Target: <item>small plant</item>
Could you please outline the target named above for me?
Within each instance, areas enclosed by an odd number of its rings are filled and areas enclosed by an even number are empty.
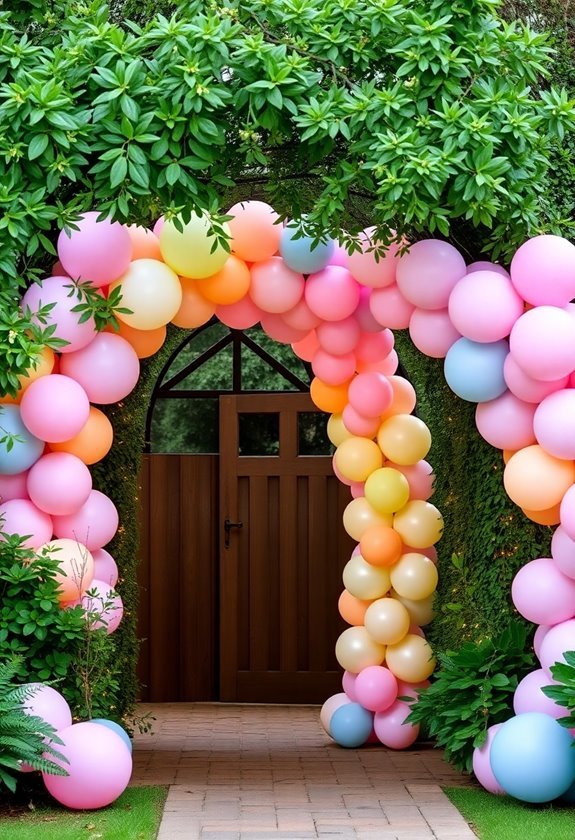
[[[41,718],[27,714],[24,710],[26,701],[34,694],[34,686],[15,684],[14,680],[19,670],[19,662],[17,657],[0,664],[0,789],[4,786],[13,792],[17,789],[17,774],[23,762],[34,769],[57,775],[67,775],[66,770],[45,756],[49,756],[67,762],[66,758],[54,748],[53,744],[63,744],[55,733],[55,729]]]
[[[521,624],[513,623],[499,636],[476,643],[466,642],[457,652],[449,651],[437,654],[440,668],[431,686],[421,691],[408,718],[411,723],[425,723],[428,733],[445,752],[445,758],[459,770],[471,771],[473,749],[482,744],[489,726],[502,722],[511,716],[513,694],[521,678],[533,668],[534,657],[526,643],[527,631]]]
[[[575,727],[575,651],[569,651],[562,653],[566,663],[558,662],[550,668],[552,677],[560,685],[546,686],[541,689],[545,695],[567,709],[568,713],[565,717],[559,718],[558,722],[567,728],[572,729]]]

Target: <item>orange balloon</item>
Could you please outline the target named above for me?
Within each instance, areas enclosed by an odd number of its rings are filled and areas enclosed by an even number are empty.
[[[142,330],[136,329],[119,320],[119,331],[110,326],[106,328],[105,332],[115,332],[127,340],[135,350],[139,358],[147,358],[155,354],[162,346],[165,340],[167,329],[165,325],[151,330]]]
[[[541,446],[534,444],[521,449],[512,456],[506,466],[503,475],[505,490],[513,502],[522,508],[534,511],[542,511],[553,507],[560,503],[565,493],[575,481],[575,465],[573,461],[556,458],[545,451]]]
[[[363,626],[365,614],[367,609],[373,602],[369,600],[362,600],[354,596],[345,588],[341,594],[338,603],[339,612],[344,621],[353,626]]]
[[[389,407],[381,416],[382,421],[395,414],[411,414],[415,407],[416,403],[416,393],[414,388],[409,381],[400,376],[394,375],[388,376],[388,380],[392,387],[393,393],[392,401]]]
[[[320,410],[330,413],[341,413],[347,402],[347,394],[349,382],[344,383],[340,385],[329,385],[316,377],[311,381],[310,392],[311,399]]]
[[[512,456],[514,455],[517,450],[512,450],[506,449],[502,451],[502,456],[505,464],[507,464]]]
[[[163,261],[163,259],[160,248],[159,238],[150,230],[143,226],[137,225],[130,225],[126,228],[132,242],[132,260],[147,258]]]
[[[180,277],[183,295],[180,308],[172,320],[172,322],[175,326],[187,329],[198,327],[208,322],[215,312],[215,304],[204,297],[200,292],[197,280],[188,278]]]
[[[522,512],[532,521],[538,524],[548,526],[560,524],[560,503],[548,509],[538,511],[528,510],[522,508]]]
[[[220,305],[226,305],[235,303],[243,298],[247,293],[250,287],[251,277],[249,269],[245,262],[232,254],[221,269],[216,274],[197,280],[197,287],[199,291],[207,300]]]
[[[49,444],[50,450],[67,452],[74,455],[88,465],[94,464],[104,458],[111,448],[113,440],[113,427],[107,416],[98,408],[91,406],[87,422],[76,436],[67,441]]]
[[[275,254],[279,248],[282,225],[277,224],[279,217],[272,207],[266,203],[255,200],[236,203],[226,214],[233,217],[228,223],[232,237],[231,243],[233,252],[243,259],[251,262],[266,260]]]
[[[16,396],[14,397],[7,395],[0,397],[0,403],[5,404],[19,404],[26,389],[32,382],[41,377],[52,373],[54,368],[55,360],[55,354],[51,348],[44,347],[38,357],[36,367],[32,366],[28,369],[27,373],[20,376],[19,378],[20,387]]]
[[[360,552],[362,557],[370,564],[376,566],[391,566],[399,560],[402,554],[403,548],[403,543],[399,534],[391,527],[383,525],[374,525],[366,530],[363,534],[360,540]]]

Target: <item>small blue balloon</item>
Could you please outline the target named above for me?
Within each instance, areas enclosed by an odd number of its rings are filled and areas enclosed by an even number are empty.
[[[120,725],[115,722],[110,720],[96,718],[98,719],[93,719],[89,722],[104,726],[119,735],[127,746],[130,752],[132,752],[132,743],[128,734]]]
[[[295,239],[297,232],[297,226],[288,226],[282,230],[280,238],[280,254],[289,268],[300,273],[309,274],[317,272],[324,268],[333,254],[335,247],[334,241],[320,242],[312,249],[313,238],[305,236]]]
[[[490,763],[495,778],[506,793],[520,800],[535,803],[549,802],[565,794],[575,781],[575,749],[573,745],[573,736],[553,718],[540,712],[518,714],[503,724],[495,735],[490,749]]]
[[[350,703],[342,706],[333,713],[329,724],[330,734],[338,745],[349,748],[359,747],[367,741],[373,729],[373,714],[358,703]]]
[[[44,449],[45,443],[31,434],[22,421],[19,406],[10,404],[2,404],[0,408],[0,474],[9,475],[14,475],[29,469],[40,457]]]
[[[447,383],[453,392],[464,400],[478,403],[492,400],[502,395],[507,388],[503,373],[504,362],[509,352],[508,341],[502,340],[491,343],[478,343],[462,337],[452,345],[446,356],[444,364],[444,372]]]

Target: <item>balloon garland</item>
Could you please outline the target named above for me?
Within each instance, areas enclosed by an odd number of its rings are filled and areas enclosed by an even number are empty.
[[[163,343],[168,322],[189,330],[206,323],[214,314],[228,327],[245,330],[259,322],[267,333],[313,365],[312,400],[329,415],[328,434],[336,449],[333,464],[337,477],[350,487],[351,499],[344,513],[344,527],[358,544],[344,570],[339,611],[349,626],[338,639],[335,655],[344,670],[342,692],[327,700],[320,715],[325,730],[342,746],[354,747],[374,739],[397,750],[413,744],[419,728],[405,722],[410,706],[398,697],[416,697],[436,663],[422,628],[433,619],[433,596],[438,580],[435,546],[444,528],[441,514],[429,501],[433,491],[433,470],[425,459],[431,444],[429,429],[413,413],[416,400],[413,386],[398,375],[393,330],[408,328],[415,347],[427,355],[443,359],[447,383],[460,398],[477,403],[476,424],[482,437],[504,453],[504,488],[528,518],[556,526],[550,557],[531,560],[516,575],[511,595],[520,614],[540,625],[535,641],[542,668],[522,681],[515,694],[515,718],[489,731],[487,741],[474,755],[474,771],[486,789],[542,802],[564,794],[575,781],[575,751],[571,750],[572,735],[555,721],[564,711],[541,693],[541,686],[552,682],[548,668],[575,644],[575,305],[575,246],[560,237],[543,235],[527,241],[516,252],[509,271],[488,261],[468,265],[454,246],[432,238],[415,244],[402,256],[394,244],[377,261],[369,228],[360,235],[361,250],[349,255],[331,239],[318,245],[289,225],[281,226],[273,209],[262,201],[244,201],[228,210],[232,254],[211,236],[210,218],[194,215],[183,227],[160,218],[152,230],[97,220],[97,213],[85,213],[76,231],[60,233],[54,275],[27,290],[21,304],[34,312],[49,303],[56,336],[68,341],[57,357],[46,348],[38,366],[23,377],[17,399],[3,398],[1,425],[15,443],[0,450],[0,509],[6,533],[27,533],[29,548],[56,552],[61,572],[61,604],[82,603],[93,616],[100,602],[99,624],[112,633],[121,620],[122,600],[113,589],[118,576],[114,561],[104,549],[119,525],[113,501],[93,489],[89,466],[102,459],[112,445],[113,430],[98,406],[119,402],[137,385],[140,359],[154,354]],[[46,783],[55,797],[70,807],[96,807],[109,801],[109,791],[94,792],[95,779],[106,776],[92,771],[90,806],[80,793],[94,738],[93,723],[60,727],[64,753],[70,755],[69,777],[53,777]],[[91,283],[103,296],[120,287],[123,308],[119,332],[98,332],[91,317],[79,323],[70,278]]]

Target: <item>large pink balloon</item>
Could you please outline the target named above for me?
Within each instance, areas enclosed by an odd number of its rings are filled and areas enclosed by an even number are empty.
[[[256,305],[248,294],[236,303],[216,306],[216,315],[222,323],[234,329],[246,329],[258,323],[263,313]]]
[[[105,807],[115,801],[123,792],[129,783],[132,771],[132,757],[123,740],[118,734],[107,727],[91,722],[80,722],[58,731],[58,736],[64,742],[56,748],[67,758],[68,764],[55,759],[67,772],[68,776],[59,776],[43,773],[43,780],[48,791],[59,803],[69,808],[79,810],[91,810]]]
[[[72,514],[54,517],[53,524],[55,537],[75,539],[84,545],[91,551],[101,548],[113,538],[118,528],[119,520],[117,509],[111,499],[105,493],[92,489],[84,505]]]
[[[376,260],[373,248],[376,243],[373,239],[374,227],[366,229],[359,234],[360,251],[356,251],[348,256],[348,267],[356,280],[363,285],[375,288],[387,287],[395,282],[396,270],[399,261],[397,255],[399,248],[399,243],[392,243],[385,249],[385,253]]]
[[[29,385],[23,394],[20,407],[22,420],[31,433],[42,440],[53,443],[67,441],[76,436],[87,422],[90,411],[90,403],[86,392],[76,380],[62,374],[49,374],[34,381]]]
[[[328,353],[335,355],[345,355],[346,353],[353,352],[358,343],[361,331],[358,323],[354,315],[337,322],[331,321],[320,322],[316,327],[316,334],[321,347]]]
[[[504,394],[494,400],[478,404],[475,417],[478,430],[484,439],[493,446],[500,449],[517,450],[537,442],[533,428],[533,420],[536,408],[534,404],[521,401],[507,390]]]
[[[92,403],[109,404],[120,401],[131,392],[137,383],[140,371],[139,359],[133,347],[121,336],[113,333],[101,332],[85,349],[64,356],[61,361],[61,369],[62,373],[75,379],[82,385]]]
[[[379,372],[368,372],[358,374],[350,383],[348,391],[348,401],[358,414],[368,418],[378,418],[391,405],[393,397],[393,390],[388,378]]]
[[[559,570],[568,577],[575,580],[575,542],[560,525],[554,532],[551,543],[551,554]]]
[[[524,300],[518,295],[509,279],[499,272],[491,271],[474,271],[461,279],[452,291],[449,301],[449,315],[454,326],[463,336],[477,342],[493,342],[507,337],[516,320],[524,313]]]
[[[511,354],[508,354],[504,363],[504,378],[509,389],[517,398],[523,401],[537,404],[547,396],[552,393],[563,388],[567,385],[569,377],[565,376],[556,380],[546,381],[538,380],[527,375],[517,363]]]
[[[287,312],[299,302],[304,292],[304,278],[302,274],[289,268],[281,257],[273,257],[263,262],[255,263],[251,268],[251,282],[249,294],[254,303],[264,312],[275,313]]]
[[[553,235],[541,235],[532,238],[521,245],[513,257],[510,270],[513,284],[519,294],[528,302],[535,305],[547,304],[560,307],[565,306],[575,295],[575,246],[564,238]]]
[[[501,265],[487,261],[475,261],[467,266],[467,274],[479,271],[491,271],[496,272],[507,278],[510,278],[509,272]]]
[[[378,362],[386,358],[394,347],[395,338],[391,330],[386,328],[376,333],[362,333],[355,349],[356,357],[361,364]]]
[[[575,389],[561,389],[545,397],[535,412],[534,421],[534,429],[537,441],[548,453],[558,458],[569,460],[575,459]]]
[[[44,455],[33,465],[28,474],[27,487],[30,498],[35,505],[43,511],[52,515],[67,515],[75,512],[86,502],[92,488],[92,478],[88,467],[78,458],[70,453],[62,452],[52,452]]]
[[[356,366],[356,356],[352,353],[335,356],[325,352],[323,349],[319,348],[314,355],[312,361],[312,368],[315,375],[324,382],[330,385],[337,385],[345,383],[353,376]]]
[[[516,715],[529,712],[540,712],[556,719],[567,715],[567,709],[546,696],[541,689],[547,686],[556,684],[543,669],[537,669],[526,675],[519,683],[514,693],[513,706]]]
[[[63,696],[56,690],[50,686],[40,683],[30,683],[26,685],[34,691],[23,703],[23,710],[27,715],[39,717],[58,731],[72,725],[72,717],[69,705]]]
[[[396,282],[403,296],[415,306],[424,309],[445,309],[448,305],[450,294],[457,283],[466,273],[466,265],[464,259],[455,247],[441,240],[428,239],[414,243],[406,254],[401,257],[396,274]]]
[[[539,625],[536,630],[534,635],[533,642],[533,649],[538,659],[539,659],[540,655],[540,651],[542,642],[550,627],[549,625]]]
[[[57,246],[59,258],[67,273],[75,280],[89,281],[96,287],[106,286],[126,271],[132,258],[132,242],[128,231],[120,223],[107,220],[97,222],[98,212],[87,212],[75,225],[79,230],[72,230],[69,234],[64,230],[60,233]]]
[[[82,596],[81,603],[84,608],[91,616],[90,628],[94,630],[104,628],[109,635],[117,629],[123,617],[123,603],[121,598],[112,587],[103,581],[94,578],[88,588],[87,593]]]
[[[409,324],[409,331],[412,342],[422,353],[433,358],[444,358],[450,348],[461,336],[449,317],[448,309],[430,310],[416,308],[412,314]]]
[[[114,559],[105,549],[101,548],[94,551],[92,554],[94,562],[94,578],[103,582],[111,587],[115,587],[118,581],[119,574],[117,565]]]
[[[38,549],[52,538],[53,532],[53,525],[51,517],[43,511],[39,509],[28,499],[13,499],[0,505],[0,532],[11,535],[15,534],[28,537],[22,544],[25,548]]]
[[[347,404],[344,408],[342,414],[343,422],[346,428],[350,433],[361,437],[374,438],[381,424],[379,417],[367,417],[357,412],[351,404]]]
[[[512,599],[515,606],[522,616],[532,623],[554,625],[565,621],[575,616],[575,581],[563,575],[551,558],[539,558],[525,564],[516,574],[512,584]]]
[[[292,343],[292,348],[295,354],[300,358],[311,363],[315,354],[319,348],[319,344],[315,330],[312,330],[306,337],[296,342]]]
[[[33,313],[37,313],[40,308],[49,304],[53,304],[51,310],[47,313],[45,321],[46,326],[56,325],[54,337],[69,342],[58,351],[65,354],[81,349],[90,343],[97,334],[94,320],[91,316],[80,324],[81,313],[71,311],[81,302],[76,294],[69,294],[72,290],[72,281],[69,277],[53,276],[43,280],[41,284],[35,283],[30,286],[22,298],[22,306],[24,310],[28,309]],[[37,322],[37,317],[32,319]]]
[[[360,290],[360,299],[357,307],[354,313],[354,317],[356,318],[361,329],[365,332],[378,332],[382,329],[382,325],[375,319],[371,311],[370,303],[372,291],[369,287],[362,287]]]
[[[392,329],[406,329],[409,325],[411,316],[415,308],[414,304],[410,303],[403,295],[399,289],[396,283],[388,287],[374,290],[371,295],[370,300],[370,310],[375,319],[384,327]]]
[[[267,313],[262,313],[261,320],[261,325],[264,331],[272,338],[280,343],[291,344],[300,341],[306,337],[309,331],[297,329],[288,325],[281,314]]]
[[[510,351],[515,360],[528,376],[545,381],[556,380],[571,373],[575,368],[575,331],[572,318],[567,311],[551,306],[539,306],[524,313],[516,322],[510,334]]]
[[[379,741],[386,746],[393,749],[404,749],[412,745],[419,735],[419,724],[409,724],[405,722],[411,710],[408,703],[396,700],[389,708],[382,712],[376,712],[374,720],[374,729]]]
[[[295,329],[309,331],[316,328],[323,321],[310,310],[303,296],[293,308],[282,314],[285,323]]]
[[[496,724],[488,727],[486,740],[481,746],[474,749],[472,762],[473,772],[479,782],[488,792],[498,795],[504,795],[505,792],[496,779],[491,769],[490,760],[490,753],[491,745],[496,734],[502,724]]]
[[[571,619],[558,624],[549,629],[541,642],[539,659],[543,670],[551,677],[551,668],[556,662],[565,663],[563,653],[567,651],[571,651],[575,650],[575,620]]]
[[[355,690],[355,683],[358,675],[347,671],[344,671],[342,678],[342,687],[346,695],[351,702],[358,702],[357,697]]]
[[[0,474],[0,502],[5,502],[14,499],[23,499],[28,498],[27,485],[27,481],[28,471],[24,471],[13,475]]]
[[[321,318],[327,321],[340,321],[352,315],[360,301],[360,292],[358,284],[348,270],[340,266],[327,265],[323,270],[309,276],[305,285],[305,300],[311,311]]]
[[[396,700],[398,695],[398,684],[396,678],[389,669],[383,666],[374,665],[366,667],[357,675],[354,686],[358,702],[365,708],[374,712],[382,712],[389,708]]]
[[[560,521],[561,527],[566,534],[571,540],[575,540],[575,484],[567,490],[562,499],[560,505]]]

